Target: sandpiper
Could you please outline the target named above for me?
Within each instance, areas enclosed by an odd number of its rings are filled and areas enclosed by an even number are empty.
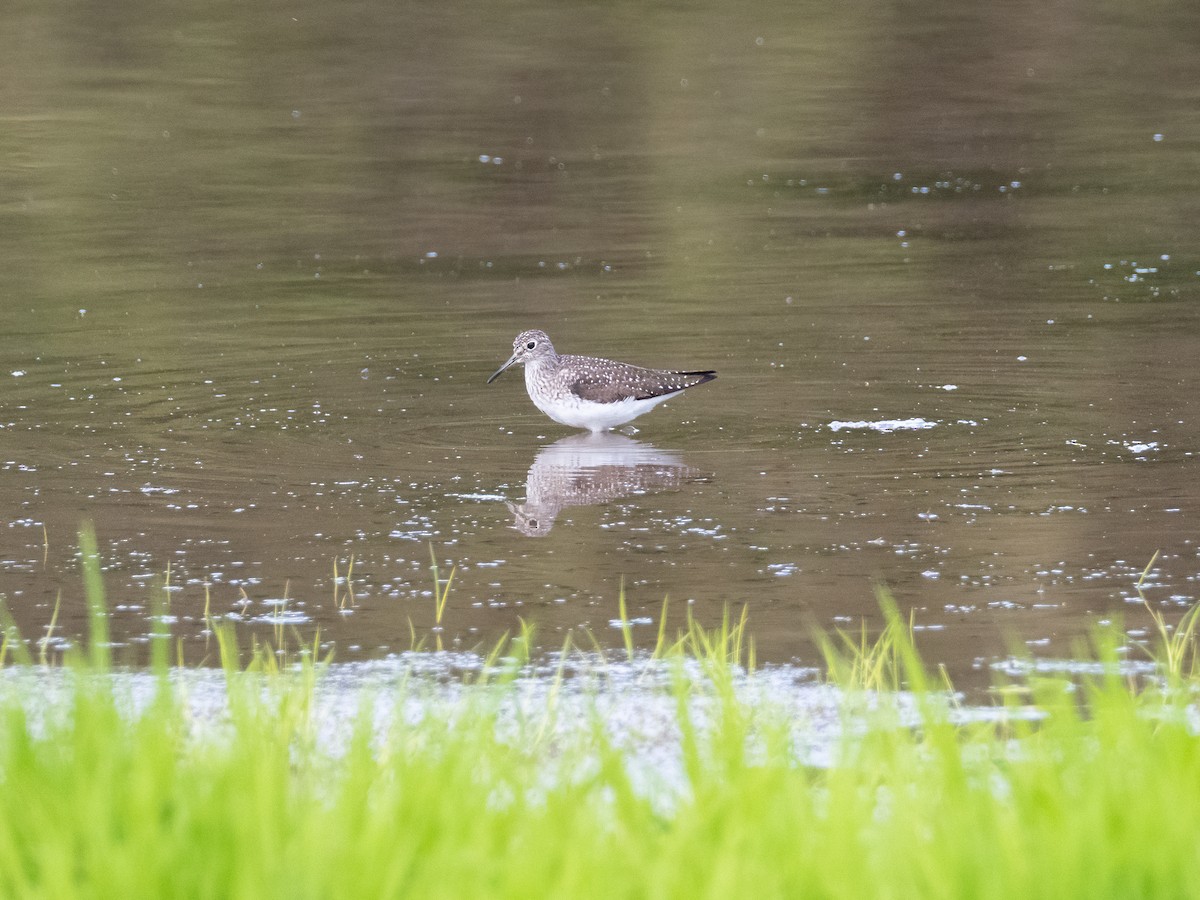
[[[528,330],[515,337],[513,355],[487,380],[488,385],[508,368],[519,363],[524,363],[526,388],[530,398],[539,409],[557,422],[595,432],[600,432],[626,423],[686,389],[712,380],[717,376],[715,371],[679,371],[650,369],[601,358],[558,354],[545,333],[539,330]]]

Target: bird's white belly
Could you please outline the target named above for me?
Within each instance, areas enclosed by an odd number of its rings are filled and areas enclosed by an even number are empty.
[[[671,398],[677,392],[647,399],[628,399],[605,403],[584,400],[567,390],[549,398],[532,389],[527,392],[536,406],[553,420],[572,427],[589,429],[594,432],[606,430],[626,423],[643,414],[662,402]]]

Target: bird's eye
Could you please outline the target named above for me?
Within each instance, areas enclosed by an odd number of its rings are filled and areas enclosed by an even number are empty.
[[[529,341],[526,346],[526,349],[530,350],[534,349],[536,345],[536,341]]]

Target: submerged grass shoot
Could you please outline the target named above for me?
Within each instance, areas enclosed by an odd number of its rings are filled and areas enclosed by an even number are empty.
[[[99,554],[94,529],[88,523],[80,530],[79,540],[89,624],[91,664],[98,671],[107,671],[111,661],[107,612]]]

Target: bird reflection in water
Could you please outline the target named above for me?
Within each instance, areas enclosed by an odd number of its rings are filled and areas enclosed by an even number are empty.
[[[575,434],[543,448],[536,457],[527,474],[525,503],[504,502],[515,517],[514,528],[527,536],[540,537],[550,532],[558,515],[565,507],[598,505],[632,495],[680,488],[685,482],[704,480],[698,471],[687,466],[677,454],[614,433]]]

